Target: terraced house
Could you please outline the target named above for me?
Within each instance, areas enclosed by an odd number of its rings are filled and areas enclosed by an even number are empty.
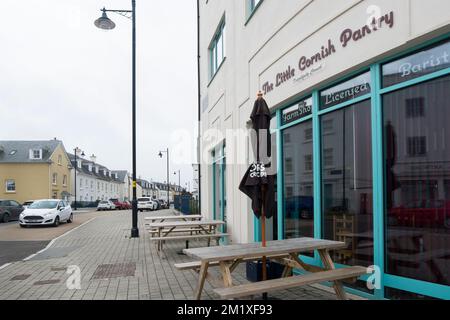
[[[113,171],[104,166],[97,163],[97,159],[93,154],[89,160],[79,156],[75,162],[75,155],[69,154],[72,165],[77,171],[76,184],[75,183],[75,169],[72,173],[73,177],[73,189],[76,189],[77,205],[93,206],[96,201],[103,200],[107,200],[113,198],[123,201],[126,196],[124,193],[124,177],[119,177],[119,172]]]
[[[0,141],[0,181],[2,185],[0,189],[0,198],[5,199],[14,200],[23,203],[24,201],[31,200],[53,198],[58,198],[69,200],[71,193],[70,185],[71,187],[70,173],[71,167],[70,162],[63,144],[61,141],[55,139],[46,141]]]

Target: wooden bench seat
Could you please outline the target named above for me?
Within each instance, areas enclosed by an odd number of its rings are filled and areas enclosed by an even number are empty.
[[[177,236],[157,237],[153,237],[149,239],[152,241],[157,241],[176,240],[192,240],[205,238],[204,239],[218,238],[230,236],[226,233],[216,233],[214,234],[207,234],[195,235]]]
[[[204,231],[203,229],[199,228],[187,228],[185,229],[175,229],[170,232],[173,233],[184,233],[195,232]],[[148,229],[149,233],[152,234],[158,234],[158,229]],[[170,231],[170,229],[166,229],[161,231],[163,233]]]
[[[174,264],[174,267],[180,271],[185,270],[195,270],[200,269],[201,265],[201,261],[195,261],[191,262],[181,263]],[[267,259],[282,259],[288,256],[287,254],[282,254],[284,255],[280,255],[267,257]],[[258,259],[250,258],[246,258],[240,261],[244,262],[254,261]],[[210,262],[209,265],[211,267],[219,266],[219,262]]]
[[[253,295],[288,289],[308,285],[330,281],[340,281],[348,279],[357,278],[362,275],[366,274],[367,270],[366,268],[358,266],[345,268],[330,270],[304,275],[258,282],[218,289],[214,289],[214,292],[219,295],[223,299],[230,299],[243,297],[247,297]]]

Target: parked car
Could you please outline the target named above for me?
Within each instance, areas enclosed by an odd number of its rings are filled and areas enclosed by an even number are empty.
[[[48,199],[46,200],[39,200],[34,202],[26,209],[20,214],[19,219],[19,223],[21,227],[34,226],[51,225],[57,227],[62,222],[73,223],[73,214],[72,209],[69,203],[63,200],[53,199]]]
[[[114,203],[108,200],[102,200],[104,201],[100,201],[97,207],[97,211],[112,210],[116,210],[116,207]]]
[[[156,210],[157,206],[156,202],[151,199],[152,198],[146,197],[141,197],[143,198],[138,198],[138,210],[142,212],[145,211],[151,211]]]
[[[132,209],[132,204],[131,202],[127,200],[128,201],[124,201],[124,203],[126,207],[125,209],[128,210]]]
[[[0,222],[2,222],[6,223],[13,220],[17,220],[19,219],[19,215],[23,212],[24,209],[22,205],[21,206],[18,202],[11,200],[0,200]]]
[[[120,210],[124,210],[127,209],[127,205],[123,202],[119,201],[119,199],[115,198],[110,199],[108,200],[110,201],[115,205],[116,209]]]
[[[413,201],[406,206],[400,206],[389,210],[389,222],[393,225],[413,227],[435,227],[440,228],[444,227],[450,230],[450,201],[438,200],[421,200],[417,201]]]
[[[161,208],[164,209],[168,209],[167,201],[163,199],[159,199],[159,200],[161,204]]]
[[[26,201],[22,204],[22,205],[24,209],[28,208],[34,201],[30,200]]]
[[[161,204],[160,200],[154,199],[152,201],[156,202],[156,210],[158,210],[162,209],[162,202]]]

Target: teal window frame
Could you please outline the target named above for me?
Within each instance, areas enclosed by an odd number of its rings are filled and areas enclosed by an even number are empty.
[[[226,59],[226,25],[225,14],[221,20],[208,48],[209,62],[209,78],[211,83],[215,77],[215,76],[221,68]],[[218,43],[221,38],[222,43],[221,45],[222,51],[222,60],[218,62]]]
[[[381,272],[380,285],[379,289],[374,290],[374,295],[353,288],[345,287],[347,292],[371,299],[385,300],[385,286],[418,294],[446,300],[450,299],[450,286],[426,282],[385,273],[385,245],[384,241],[385,225],[384,216],[385,182],[383,160],[383,137],[382,96],[388,93],[446,76],[450,74],[450,68],[445,69],[384,88],[381,87],[382,65],[442,41],[450,39],[450,32],[439,37],[425,42],[377,62],[354,71],[341,78],[320,87],[297,98],[290,100],[275,112],[277,119],[277,127],[274,131],[277,136],[277,149],[278,171],[277,181],[278,219],[278,240],[284,240],[284,213],[283,148],[283,130],[312,119],[313,125],[313,135],[314,197],[314,237],[322,238],[322,213],[321,148],[320,116],[341,109],[365,100],[371,99],[372,136],[373,186],[374,264],[380,268]],[[369,70],[370,70],[372,88],[371,93],[343,103],[324,110],[320,110],[320,92]],[[287,108],[312,95],[313,99],[313,106],[312,115],[282,126],[282,111]],[[318,266],[323,266],[316,251],[314,257],[300,256],[306,263]],[[255,241],[261,241],[260,233],[259,220],[255,219]],[[364,275],[360,280],[366,280],[369,275]],[[344,265],[336,264],[337,268],[345,267]],[[300,275],[303,271],[296,270]]]
[[[225,179],[226,179],[225,175],[226,157],[225,150],[226,146],[224,142],[212,152],[212,157],[213,161],[212,166],[213,188],[213,219],[216,220],[218,219],[223,221],[225,218],[225,210],[224,201],[226,201]],[[219,170],[220,196],[219,194],[220,199],[216,198],[216,175],[218,169]],[[223,203],[220,207],[220,212],[217,212],[216,204],[218,200],[219,200]],[[225,234],[227,226],[223,225],[221,228],[221,232]],[[226,240],[222,238],[220,243],[224,244]]]
[[[245,25],[247,25],[254,15],[257,10],[261,5],[264,1],[265,0],[259,0],[257,4],[256,2],[255,4],[256,0],[246,0],[247,14],[247,19]]]

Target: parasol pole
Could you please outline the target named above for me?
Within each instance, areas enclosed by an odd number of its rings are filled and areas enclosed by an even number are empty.
[[[265,248],[266,246],[266,207],[265,203],[266,191],[266,186],[262,184],[262,200],[263,198],[262,205],[261,225],[262,239],[262,247]],[[266,264],[267,258],[268,257],[264,256],[262,258],[262,275],[263,281],[267,280],[267,262]],[[267,293],[263,293],[263,300],[267,300]]]

